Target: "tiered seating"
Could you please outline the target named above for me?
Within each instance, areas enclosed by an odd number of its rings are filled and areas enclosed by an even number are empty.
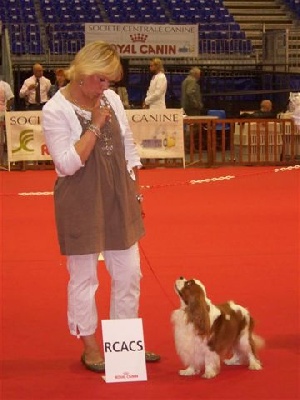
[[[11,44],[12,52],[19,55],[26,54],[40,54],[43,50],[43,45],[42,47],[40,36],[41,38],[39,25],[34,23],[30,24],[9,24],[10,30]]]
[[[38,20],[34,4],[34,0],[7,0],[6,4],[1,5],[0,10],[0,18],[3,23],[8,26],[11,40],[11,49],[14,54],[22,55],[27,53],[32,54],[40,54],[43,50],[40,38],[40,31],[38,23]]]
[[[231,23],[214,23],[216,24],[208,23],[200,24],[199,29],[199,53],[205,53],[207,52],[215,54],[222,54],[220,53],[229,54],[236,53],[247,54],[251,53],[252,49],[251,41],[246,39],[245,32],[240,30],[239,24],[233,22]]]
[[[300,18],[300,0],[284,0],[285,2],[296,15]]]
[[[104,4],[105,10],[110,22],[121,23],[164,23],[168,21],[165,10],[161,5],[159,0],[123,0],[125,1],[117,0],[103,0],[102,3]]]
[[[89,22],[103,22],[96,0],[88,0],[83,2],[79,0],[41,0],[41,10],[44,21],[46,24],[46,31],[48,39],[50,52],[53,54],[65,54],[63,53],[75,54],[84,44],[84,23]]]
[[[85,0],[84,2],[80,0],[41,0],[40,2],[42,14],[45,23],[74,23],[97,22],[102,22],[102,18],[98,4],[96,0]]]
[[[40,39],[40,26],[45,25],[46,33],[45,41],[49,48],[51,54],[76,53],[84,44],[84,23],[89,22],[138,23],[156,23],[199,24],[199,53],[251,53],[251,42],[245,38],[245,34],[240,29],[239,24],[235,23],[233,17],[223,5],[223,0],[165,0],[163,4],[160,0],[102,0],[101,3],[106,13],[101,16],[100,4],[99,0],[40,0],[40,8],[42,19],[42,24],[38,19],[33,0],[7,0],[5,5],[0,4],[0,17],[3,23],[9,23],[12,47],[12,54],[23,54],[27,53],[36,54],[43,51]],[[296,4],[299,0],[286,0]],[[27,24],[26,28],[21,26],[23,22]],[[104,22],[103,17],[108,17]]]
[[[67,23],[63,24],[59,23],[55,23],[47,26],[46,29],[47,35],[50,52],[53,54],[74,54],[85,44],[84,32],[82,24],[76,23]]]
[[[37,23],[38,21],[35,9],[33,0],[9,0],[0,3],[0,20],[4,23]]]
[[[227,9],[223,7],[222,0],[206,1],[208,0],[166,0],[166,5],[167,4],[171,14],[173,20],[177,23],[208,23],[223,22],[225,23],[234,22],[233,18],[230,14]]]
[[[177,23],[199,23],[199,53],[211,53],[215,54],[224,53],[230,54],[237,53],[249,54],[252,50],[251,41],[247,40],[244,32],[241,31],[239,24],[235,23],[234,18],[224,6],[222,0],[165,0],[173,20]]]

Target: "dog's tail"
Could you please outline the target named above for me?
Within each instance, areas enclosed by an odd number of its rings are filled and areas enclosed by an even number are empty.
[[[265,347],[265,339],[258,335],[254,334],[252,334],[252,337],[255,344],[256,349],[259,350]]]

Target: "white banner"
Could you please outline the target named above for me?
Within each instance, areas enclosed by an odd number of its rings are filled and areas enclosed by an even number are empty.
[[[41,124],[41,111],[23,111],[19,112],[6,112],[5,117],[7,144],[8,162],[27,161],[42,161],[51,160],[51,157],[48,152],[45,142]]]
[[[179,25],[157,24],[129,24],[107,23],[85,23],[85,44],[97,40],[102,40],[107,42],[116,46],[121,57],[152,57],[185,58],[198,57],[198,25]]]
[[[137,147],[138,152],[141,158],[153,159],[184,158],[183,123],[183,115],[181,109],[166,109],[162,111],[156,110],[138,110],[126,110],[127,115]],[[22,111],[20,112],[6,112],[5,116],[7,143],[8,162],[27,161],[42,161],[51,160],[45,141],[42,130],[41,121],[42,115],[41,111]]]
[[[105,382],[119,382],[142,381],[148,380],[147,379],[145,360],[145,349],[142,319],[135,319],[102,320],[102,326],[103,344],[105,359]]]
[[[132,130],[139,154],[141,158],[155,158],[159,159],[178,158],[184,159],[183,120],[183,114],[181,109],[166,109],[161,111],[158,109],[149,109],[145,110],[127,110],[126,113]]]

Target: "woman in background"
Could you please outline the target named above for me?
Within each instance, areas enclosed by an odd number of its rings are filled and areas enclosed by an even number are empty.
[[[143,108],[153,108],[166,109],[166,103],[165,99],[167,88],[167,80],[164,71],[162,60],[159,58],[155,58],[150,61],[149,69],[150,67],[150,72],[152,76],[148,90],[147,89],[146,97],[144,101]]]
[[[65,87],[68,82],[68,81],[66,78],[64,69],[60,68],[59,68],[55,70],[55,82],[53,86],[52,84],[49,91],[49,95],[50,99],[60,88]]]

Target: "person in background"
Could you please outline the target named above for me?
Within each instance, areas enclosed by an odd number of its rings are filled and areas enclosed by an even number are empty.
[[[11,86],[6,82],[0,79],[0,163],[1,165],[4,159],[4,153],[6,146],[5,122],[5,111],[10,111],[13,105],[14,101],[14,95],[12,91]]]
[[[276,114],[273,110],[273,105],[271,100],[264,99],[266,100],[262,100],[260,104],[260,109],[251,113],[244,113],[240,114],[240,118],[259,118],[257,119],[264,118],[266,119],[271,118],[276,118]]]
[[[183,81],[181,85],[181,105],[186,115],[191,116],[203,115],[203,105],[200,87],[199,82],[201,75],[201,70],[197,67],[193,67],[190,71],[188,75]]]
[[[65,76],[65,72],[64,69],[60,68],[59,68],[55,70],[55,83],[52,85],[51,86],[49,92],[49,96],[50,98],[54,96],[54,95],[61,87],[65,86],[68,82],[68,81]]]
[[[101,372],[106,369],[100,346],[96,338],[96,330],[98,326],[98,316],[95,296],[98,286],[97,270],[99,254],[103,255],[106,267],[111,277],[110,319],[129,319],[138,317],[141,271],[138,241],[144,234],[142,196],[139,186],[138,171],[142,166],[124,108],[119,96],[109,88],[110,81],[118,81],[122,75],[122,68],[119,57],[114,47],[102,41],[96,41],[86,45],[77,53],[66,74],[70,82],[59,90],[42,109],[42,124],[47,146],[54,162],[58,178],[55,184],[54,195],[56,224],[61,253],[67,257],[67,267],[70,277],[68,285],[68,323],[71,334],[81,338],[83,346],[81,361],[86,368],[94,372]],[[156,353],[146,352],[146,361],[157,361],[161,358]]]
[[[122,80],[119,82],[115,82],[109,87],[113,90],[119,95],[125,109],[130,109],[131,107],[129,102],[128,93],[126,88],[125,83],[122,78]]]
[[[4,113],[6,111],[10,111],[13,105],[14,101],[14,95],[10,85],[6,82],[0,79],[0,113]]]
[[[146,95],[146,97],[143,104],[143,108],[153,108],[166,109],[166,104],[165,99],[167,88],[167,80],[165,75],[162,61],[158,58],[155,58],[150,61],[150,71],[152,75],[153,75],[148,89]]]
[[[184,79],[181,85],[181,106],[184,112],[188,116],[195,116],[203,114],[203,105],[200,87],[199,82],[201,75],[201,70],[197,67],[193,67],[189,72],[188,76]],[[185,152],[189,154],[190,148],[190,135],[193,134],[194,142],[194,149],[199,149],[199,136],[197,133],[197,128],[192,125],[189,126],[185,126],[184,135],[184,140]],[[206,142],[206,134],[203,138],[203,142],[207,143]]]
[[[51,85],[51,81],[43,76],[43,69],[42,65],[38,64],[33,64],[33,75],[29,78],[25,80],[20,90],[20,98],[24,98],[26,103],[26,110],[41,110],[49,98],[49,92]]]

